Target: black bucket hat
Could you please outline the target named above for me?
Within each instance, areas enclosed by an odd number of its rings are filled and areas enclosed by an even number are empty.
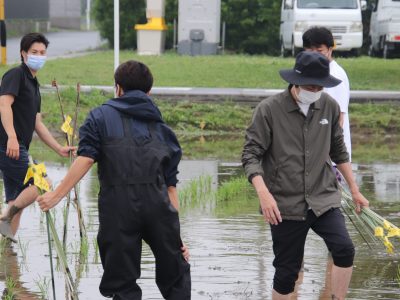
[[[325,87],[332,87],[336,86],[342,82],[338,79],[330,75],[329,60],[323,55],[317,52],[308,51],[304,51],[299,53],[296,57],[296,61],[295,65],[293,69],[287,69],[279,71],[280,75],[283,79],[289,83],[300,86],[305,85],[315,85]]]

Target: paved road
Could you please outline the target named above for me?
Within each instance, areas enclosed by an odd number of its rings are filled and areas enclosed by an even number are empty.
[[[99,31],[64,31],[60,32],[56,32],[44,33],[50,42],[48,49],[48,57],[50,58],[65,57],[77,55],[83,52],[93,50],[98,48],[105,42],[101,40]],[[18,38],[11,38],[7,40],[7,63],[10,64],[15,63],[20,61],[20,37]]]

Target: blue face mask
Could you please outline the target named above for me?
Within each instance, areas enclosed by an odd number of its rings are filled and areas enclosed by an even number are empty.
[[[26,65],[31,69],[35,71],[37,71],[43,67],[46,61],[47,56],[32,55],[28,55],[27,58]]]

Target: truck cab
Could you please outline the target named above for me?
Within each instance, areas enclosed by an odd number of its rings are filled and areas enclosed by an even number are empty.
[[[302,40],[302,36],[305,31],[311,27],[316,26],[322,26],[327,28],[332,32],[335,42],[335,51],[351,51],[356,54],[362,46],[363,38],[363,30],[361,10],[367,8],[366,1],[361,0],[282,0],[280,32],[281,52],[283,56],[290,54],[294,56],[303,46]]]
[[[400,54],[400,0],[374,0],[371,5],[371,10],[372,10],[370,22],[369,43],[369,56],[382,56],[385,58]]]

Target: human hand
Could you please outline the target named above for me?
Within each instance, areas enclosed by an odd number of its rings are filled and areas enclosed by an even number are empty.
[[[7,146],[6,155],[11,158],[17,160],[19,159],[19,154],[20,156],[19,149],[19,143],[17,138],[15,137],[9,137],[7,142]]]
[[[274,225],[278,225],[278,223],[283,221],[282,220],[281,215],[277,205],[276,201],[270,192],[263,190],[265,191],[257,192],[259,199],[261,208],[265,221],[269,223]]]
[[[71,151],[74,157],[76,156],[76,152],[77,148],[76,146],[63,146],[59,148],[57,152],[60,156],[65,157],[69,157]]]
[[[36,201],[37,201],[42,211],[46,212],[50,209],[57,205],[60,202],[61,198],[62,197],[58,197],[54,191],[50,191],[52,192],[47,192],[44,194],[38,197]]]
[[[190,258],[189,248],[182,242],[182,246],[181,248],[182,254],[184,258],[188,263]]]
[[[369,206],[369,202],[358,190],[354,192],[352,192],[352,195],[353,201],[356,207],[356,212],[360,214],[363,207],[367,207]]]

